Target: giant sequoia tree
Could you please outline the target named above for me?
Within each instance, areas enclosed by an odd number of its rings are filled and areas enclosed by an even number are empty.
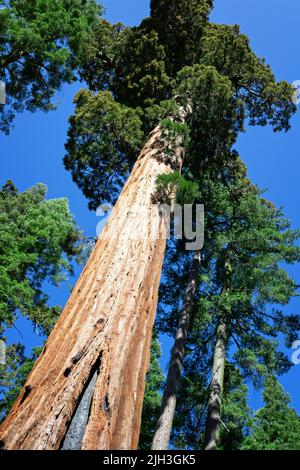
[[[295,108],[291,101],[293,88],[285,82],[277,83],[269,67],[251,51],[248,40],[237,28],[208,24],[208,15],[212,4],[211,0],[151,1],[151,16],[143,21],[139,27],[129,28],[100,21],[93,30],[78,55],[81,78],[86,81],[91,90],[80,92],[76,99],[76,112],[71,118],[65,165],[94,208],[104,201],[116,201],[120,189],[124,186],[108,222],[66,306],[11,412],[1,427],[2,444],[5,449],[57,449],[62,448],[101,449],[135,449],[138,443],[145,377],[149,363],[151,336],[157,302],[158,290],[166,243],[164,237],[165,217],[152,202],[157,201],[157,176],[174,172],[193,173],[201,183],[201,175],[208,164],[220,168],[247,116],[252,124],[265,125],[269,123],[277,130],[289,129],[289,119]],[[155,238],[150,235],[154,225],[156,229]]]

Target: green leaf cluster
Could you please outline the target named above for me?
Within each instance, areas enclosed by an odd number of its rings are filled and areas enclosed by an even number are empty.
[[[269,376],[266,382],[263,396],[264,402],[264,407],[255,412],[253,429],[251,434],[245,441],[243,448],[245,450],[300,450],[300,419],[294,409],[290,407],[290,398],[274,376]]]
[[[75,113],[70,119],[70,128],[68,134],[68,141],[66,145],[67,154],[64,160],[66,169],[71,171],[74,180],[82,190],[85,195],[90,201],[89,209],[96,209],[101,201],[115,202],[118,195],[132,167],[143,139],[142,124],[139,115],[132,109],[115,101],[110,91],[104,91],[97,94],[82,89],[75,97],[76,108]]]
[[[46,280],[56,286],[73,273],[73,260],[79,260],[82,252],[81,238],[82,234],[75,223],[66,199],[46,199],[47,186],[39,184],[19,194],[12,182],[8,181],[0,191],[0,308],[1,336],[6,327],[11,327],[20,314],[25,316],[35,324],[44,335],[49,333],[60,311],[59,307],[49,307],[48,298],[44,291],[44,284]]]
[[[75,80],[78,61],[82,44],[93,25],[97,23],[101,10],[96,0],[10,0],[5,2],[0,10],[0,79],[6,83],[6,105],[0,105],[1,130],[8,133],[16,114],[25,110],[34,111],[38,109],[47,111],[55,107],[53,100],[56,91],[60,89],[63,83],[70,83]]]

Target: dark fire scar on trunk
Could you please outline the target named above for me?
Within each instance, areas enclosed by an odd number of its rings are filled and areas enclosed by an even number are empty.
[[[72,418],[67,431],[62,445],[61,450],[81,450],[82,443],[87,424],[89,420],[90,412],[96,381],[99,373],[99,369],[101,361],[101,357],[100,357],[93,368],[77,404]]]

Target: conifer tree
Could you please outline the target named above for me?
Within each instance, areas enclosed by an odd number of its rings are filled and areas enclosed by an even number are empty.
[[[74,262],[81,262],[82,252],[82,233],[77,226],[71,213],[66,199],[46,199],[47,189],[45,185],[39,184],[21,193],[17,189],[11,181],[7,181],[0,191],[0,339],[6,342],[6,329],[13,327],[18,317],[23,316],[32,322],[34,327],[42,337],[47,337],[51,330],[61,311],[61,306],[49,306],[49,298],[45,291],[44,283],[48,282],[56,286],[60,285],[63,280],[74,274]],[[19,343],[8,345],[6,353],[6,364],[0,366],[0,392],[2,396],[0,410],[0,417],[1,421],[10,409],[40,352],[40,348],[35,349],[30,357],[26,357],[23,344]]]
[[[218,450],[241,450],[245,440],[245,436],[247,436],[252,425],[252,417],[253,413],[248,404],[249,390],[239,370],[232,363],[226,363],[225,368],[222,407],[222,420],[220,426]]]
[[[206,450],[215,449],[218,444],[220,427],[225,365],[229,338],[233,340],[238,348],[236,358],[241,367],[254,376],[254,381],[258,380],[255,375],[263,374],[275,368],[277,373],[285,372],[289,366],[289,360],[276,351],[276,341],[264,337],[276,337],[281,330],[286,336],[287,345],[291,345],[291,341],[300,325],[297,316],[284,316],[282,312],[274,310],[270,315],[266,306],[271,303],[285,305],[296,293],[297,285],[280,266],[281,261],[296,263],[299,259],[299,249],[294,244],[298,236],[297,232],[290,229],[288,222],[281,218],[281,214],[265,200],[251,197],[252,189],[250,185],[250,197],[244,194],[240,207],[235,205],[233,214],[238,221],[238,226],[233,222],[226,248],[218,257],[216,267],[216,279],[220,286],[219,296],[214,299],[220,301],[214,353],[214,359],[206,431]],[[244,222],[248,224],[246,231]]]
[[[265,383],[265,388],[263,396],[264,402],[264,407],[260,409],[255,413],[254,420],[254,425],[252,434],[247,438],[243,447],[244,450],[300,450],[300,445],[299,441],[300,433],[300,419],[295,410],[290,405],[291,400],[289,396],[283,389],[274,376],[269,376]]]
[[[133,29],[100,21],[86,40],[79,56],[81,76],[91,89],[77,95],[75,115],[71,117],[65,164],[75,181],[87,197],[91,208],[95,208],[104,201],[114,202],[121,187],[125,183],[108,223],[57,324],[50,336],[45,349],[6,421],[2,424],[1,435],[5,448],[60,449],[81,401],[92,395],[91,405],[83,420],[82,439],[78,446],[83,449],[133,449],[138,445],[145,375],[148,369],[152,329],[157,302],[158,288],[165,250],[163,235],[164,219],[158,212],[153,222],[159,227],[155,242],[151,238],[147,216],[153,208],[157,177],[161,174],[190,171],[201,181],[201,174],[209,164],[221,168],[246,118],[254,125],[271,124],[276,131],[289,129],[289,118],[296,109],[291,100],[294,89],[286,82],[277,82],[269,67],[252,52],[246,37],[240,34],[238,28],[210,25],[207,20],[212,2],[208,0],[182,1],[171,10],[165,0],[151,2],[151,16]],[[141,240],[131,240],[129,234],[141,233]],[[180,5],[180,15],[174,14]],[[107,168],[110,174],[103,177]]]
[[[102,10],[95,0],[37,0],[33,1],[21,0],[0,0],[0,80],[4,82],[6,87],[6,105],[0,105],[0,130],[8,133],[16,114],[25,110],[32,112],[39,109],[45,111],[56,109],[53,100],[55,93],[65,83],[70,83],[76,79],[76,70],[80,53],[85,37],[96,23]]]
[[[296,337],[296,332],[299,328],[299,318],[295,315],[285,315],[276,309],[269,313],[267,306],[271,303],[285,305],[296,292],[296,284],[281,267],[281,261],[292,263],[299,261],[299,249],[295,244],[300,232],[290,229],[290,224],[272,204],[262,198],[258,189],[247,180],[245,169],[236,153],[231,153],[231,158],[221,171],[222,178],[210,171],[207,175],[203,175],[200,200],[206,202],[206,239],[202,255],[203,259],[199,274],[199,285],[196,296],[198,300],[193,308],[191,326],[187,346],[187,356],[184,361],[183,394],[199,397],[191,400],[182,399],[183,405],[179,403],[179,414],[188,415],[188,424],[193,423],[194,419],[186,409],[198,409],[198,413],[207,413],[206,406],[199,411],[207,396],[204,390],[210,383],[207,372],[216,358],[210,396],[207,440],[216,449],[221,420],[222,392],[226,363],[232,361],[241,372],[241,376],[252,380],[255,386],[260,386],[264,375],[269,371],[280,374],[286,372],[291,364],[287,357],[277,351],[276,336],[282,331],[289,346]],[[176,332],[176,322],[189,269],[190,261],[178,245],[167,261],[161,293],[160,315],[158,327],[161,332]],[[200,443],[206,420],[200,417],[199,429],[195,424],[195,435]],[[178,439],[177,424],[173,438]],[[232,348],[238,348],[233,356]],[[194,388],[199,391],[190,392]]]
[[[184,352],[184,347],[187,340],[194,298],[196,291],[200,265],[201,261],[201,251],[196,251],[194,255],[190,270],[188,282],[186,289],[184,301],[180,316],[178,328],[176,332],[174,343],[171,353],[171,356],[167,379],[162,400],[161,412],[157,424],[156,430],[152,444],[152,449],[157,450],[168,449],[176,405],[176,401],[180,385],[180,378]]]
[[[60,311],[59,307],[49,307],[48,298],[43,289],[43,282],[48,281],[57,286],[70,275],[74,274],[72,261],[80,261],[82,250],[82,233],[77,226],[71,213],[66,199],[46,199],[47,187],[41,183],[19,194],[17,189],[11,181],[7,181],[0,191],[0,251],[1,255],[0,268],[0,309],[1,335],[5,328],[12,326],[20,314],[32,321],[42,334],[48,335],[54,324]]]

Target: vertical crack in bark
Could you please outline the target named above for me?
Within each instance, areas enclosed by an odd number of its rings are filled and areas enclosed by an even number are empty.
[[[32,389],[30,385],[28,385],[25,387],[25,391],[20,402],[20,405],[18,406],[21,406],[29,395],[31,393]]]
[[[96,381],[98,376],[101,360],[101,354],[93,367],[85,385],[82,393],[78,401],[72,418],[65,435],[61,450],[81,450],[82,443],[87,424],[89,420]]]
[[[103,403],[103,410],[106,412],[110,412],[110,405],[108,395],[105,395],[105,397]]]

